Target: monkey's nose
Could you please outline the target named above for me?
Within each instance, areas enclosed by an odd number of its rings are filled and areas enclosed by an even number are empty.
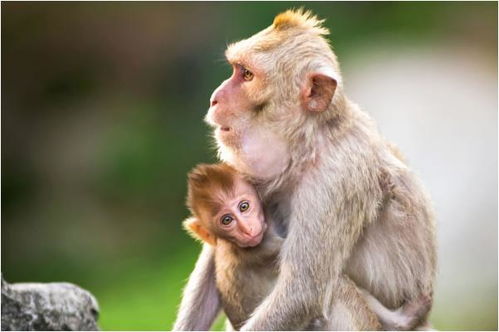
[[[210,106],[212,107],[220,103],[225,104],[227,101],[226,94],[227,96],[226,88],[227,90],[226,85],[225,83],[220,86],[211,94],[210,99]]]
[[[240,223],[240,229],[242,232],[243,233],[249,236],[252,236],[253,227],[250,225],[245,225],[244,223]]]

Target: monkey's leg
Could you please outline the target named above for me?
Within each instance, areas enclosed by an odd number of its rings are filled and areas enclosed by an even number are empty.
[[[377,299],[368,292],[366,290],[360,289],[366,301],[371,309],[375,312],[381,323],[384,330],[413,330],[425,321],[432,304],[432,298],[429,296],[421,295],[415,299],[407,302],[396,310],[391,310],[387,308]]]
[[[400,326],[403,326],[409,324],[406,321],[405,317],[396,311],[393,311],[387,308],[374,297],[368,291],[361,289],[363,295],[370,308],[377,314],[382,325],[384,330],[401,330]]]
[[[324,321],[326,325],[319,329],[330,330],[350,331],[357,330],[381,330],[382,326],[377,316],[368,305],[360,289],[356,286],[354,282],[344,275],[340,278],[337,290],[333,290],[330,311]]]
[[[427,316],[431,309],[434,279],[436,267],[436,254],[434,234],[431,212],[423,199],[408,207],[406,201],[410,201],[411,195],[422,196],[409,174],[404,174],[390,180],[393,185],[392,193],[393,197],[388,201],[380,212],[377,220],[364,229],[362,236],[351,254],[349,262],[345,264],[346,272],[356,285],[366,290],[382,305],[396,313],[402,305],[404,310],[398,312],[414,318],[407,322],[407,326],[412,325],[409,329],[426,326]],[[388,321],[395,322],[399,319],[388,312]],[[412,307],[411,303],[417,306]]]

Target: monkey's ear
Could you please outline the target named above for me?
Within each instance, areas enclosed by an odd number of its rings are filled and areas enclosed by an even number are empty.
[[[203,226],[199,220],[195,217],[190,217],[183,221],[183,225],[184,227],[192,237],[196,239],[214,246],[216,245],[216,237]]]
[[[302,107],[307,111],[314,112],[322,112],[328,109],[334,95],[337,85],[337,80],[331,75],[319,72],[309,73],[301,92]]]

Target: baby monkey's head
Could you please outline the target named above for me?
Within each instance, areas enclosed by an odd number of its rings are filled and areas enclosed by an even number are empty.
[[[184,221],[184,226],[194,237],[215,246],[218,238],[229,241],[241,247],[255,247],[261,242],[267,226],[265,220],[261,202],[254,187],[230,166],[224,163],[216,164],[201,164],[195,167],[188,175],[188,187],[187,204],[193,216]]]

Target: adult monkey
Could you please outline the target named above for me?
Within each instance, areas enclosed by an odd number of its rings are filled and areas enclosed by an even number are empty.
[[[281,228],[286,237],[280,256],[280,273],[272,293],[264,300],[244,326],[242,330],[288,330],[301,329],[316,318],[327,320],[329,329],[371,329],[379,327],[368,309],[360,296],[360,291],[367,291],[392,310],[421,295],[432,296],[436,264],[435,231],[431,205],[419,182],[403,162],[394,148],[380,136],[373,121],[345,96],[336,57],[324,37],[328,32],[312,13],[298,10],[284,12],[276,17],[272,25],[251,37],[229,46],[225,55],[234,69],[233,75],[214,92],[206,119],[214,128],[221,159],[230,164],[254,182],[267,208],[267,216],[281,223]],[[220,307],[214,281],[212,249],[205,246],[187,285],[174,330],[208,330]],[[426,316],[419,325],[425,326]]]

